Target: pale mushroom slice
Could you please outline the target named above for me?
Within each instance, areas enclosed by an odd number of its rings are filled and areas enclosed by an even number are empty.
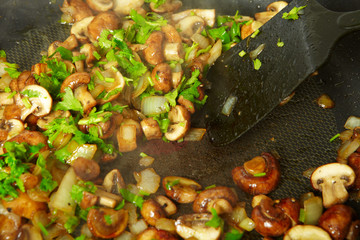
[[[195,15],[200,17],[204,19],[206,23],[207,26],[213,27],[215,24],[215,9],[190,9],[172,15],[171,17],[174,22],[177,22],[189,16],[193,16]]]
[[[144,0],[114,0],[114,2],[113,11],[118,15],[125,16],[123,15],[128,15],[131,11],[133,9],[137,10],[141,8],[141,7],[144,3]]]
[[[297,225],[288,230],[287,232],[284,236],[283,240],[331,240],[331,238],[327,232],[321,228],[316,226],[310,225]]]
[[[314,189],[322,191],[323,200],[323,204],[326,209],[334,205],[340,203],[344,203],[348,199],[349,195],[346,189],[354,183],[355,179],[355,173],[353,169],[349,166],[345,164],[339,163],[329,163],[319,167],[312,173],[311,178],[311,183]]]
[[[208,213],[195,213],[193,214],[185,215],[181,216],[177,219],[175,223],[176,229],[177,234],[181,236],[181,237],[185,239],[194,238],[198,240],[215,240],[219,238],[221,234],[221,228],[219,227],[217,228],[206,226],[206,223],[212,219],[212,215]]]
[[[71,29],[71,34],[74,34],[78,41],[82,42],[83,43],[87,41],[88,39],[88,26],[92,21],[95,17],[93,16],[89,16],[73,24],[72,28]]]
[[[177,105],[171,109],[168,114],[168,117],[171,123],[171,124],[168,130],[165,134],[166,139],[170,141],[176,141],[184,137],[187,131],[189,130],[190,126],[190,114],[186,108],[180,105]]]
[[[104,12],[110,10],[113,6],[114,5],[113,0],[86,0],[86,2],[90,8],[98,12]]]
[[[38,117],[41,117],[46,115],[50,113],[52,106],[52,98],[48,92],[45,88],[38,85],[28,85],[21,91],[22,99],[21,97],[22,104],[21,102],[22,109],[21,120],[25,120],[27,116],[31,114],[31,113]]]

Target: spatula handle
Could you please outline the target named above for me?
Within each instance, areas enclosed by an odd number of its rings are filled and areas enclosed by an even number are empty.
[[[347,12],[340,15],[337,19],[337,25],[341,28],[345,30],[352,31],[358,29],[360,29],[360,10],[356,10],[358,11]]]

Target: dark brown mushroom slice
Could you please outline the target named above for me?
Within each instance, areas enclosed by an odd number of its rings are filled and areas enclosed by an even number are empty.
[[[350,207],[342,204],[338,204],[331,207],[324,212],[320,218],[319,221],[318,225],[328,232],[332,239],[337,240],[341,240],[345,239],[349,231],[355,213],[353,209]]]
[[[176,176],[169,176],[162,179],[162,186],[165,191],[166,195],[175,201],[179,203],[189,203],[194,201],[197,195],[197,191],[201,190],[201,185],[194,181],[190,179]]]
[[[263,236],[266,237],[277,237],[283,235],[291,226],[291,220],[278,205],[277,207],[272,200],[264,195],[260,199],[258,204],[252,209],[251,217],[255,224],[255,230]]]
[[[76,160],[71,163],[72,167],[73,167],[76,174],[79,178],[85,181],[89,181],[95,179],[99,176],[100,172],[100,167],[98,163],[93,160],[90,160],[82,157],[78,157]]]
[[[300,210],[301,207],[299,201],[294,198],[286,198],[279,200],[275,201],[277,206],[283,210],[286,215],[290,218],[292,222],[292,226],[299,224],[299,220]]]
[[[120,190],[125,188],[126,186],[126,185],[122,176],[118,169],[112,169],[105,177],[103,183],[103,185],[106,191],[112,193],[120,195]]]
[[[222,186],[217,186],[217,187],[206,189],[197,195],[196,199],[194,200],[193,207],[193,211],[197,213],[211,212],[211,209],[215,209],[218,214],[227,213],[231,212],[233,208],[236,204],[238,202],[238,198],[234,190],[230,188]]]
[[[358,190],[360,190],[360,153],[356,152],[350,155],[348,159],[348,164],[354,171],[356,176],[355,181],[353,187],[353,189]]]
[[[160,63],[155,66],[152,72],[151,77],[154,83],[154,86],[155,90],[161,91],[165,93],[168,93],[172,88],[172,74],[171,67],[166,63]]]
[[[103,30],[115,30],[119,28],[119,25],[120,21],[114,12],[102,12],[95,16],[95,17],[88,26],[88,35],[91,42],[95,42],[98,38]]]
[[[252,195],[267,194],[274,190],[277,186],[280,180],[280,169],[279,164],[277,160],[274,156],[269,153],[263,153],[260,157],[265,160],[265,164],[264,171],[258,175],[254,175],[251,173],[249,173],[249,166],[247,171],[244,166],[235,167],[232,171],[232,176],[235,183],[244,191]]]
[[[73,90],[80,86],[84,84],[88,84],[90,82],[91,78],[89,74],[85,72],[80,72],[82,73],[74,73],[67,77],[63,82],[60,89],[60,92],[63,93],[65,92],[65,88],[69,87],[70,88]]]
[[[33,131],[25,130],[24,131],[12,138],[7,141],[12,142],[22,143],[24,142],[32,146],[36,146],[37,145],[42,144],[45,146],[39,151],[44,151],[48,149],[47,141],[47,137],[40,132],[36,131]]]
[[[144,202],[140,212],[142,216],[149,225],[155,226],[157,220],[161,218],[165,218],[166,217],[166,213],[159,203],[156,201],[152,199],[149,199]]]
[[[155,65],[162,63],[165,59],[163,53],[163,49],[164,35],[162,32],[158,31],[154,31],[154,32],[150,34],[149,38],[146,41],[147,48],[143,50],[144,57],[146,61],[150,64]]]
[[[123,209],[117,211],[113,209],[107,208],[92,208],[89,212],[87,218],[87,224],[90,231],[95,237],[104,238],[114,238],[118,236],[126,229],[128,221],[128,211]]]

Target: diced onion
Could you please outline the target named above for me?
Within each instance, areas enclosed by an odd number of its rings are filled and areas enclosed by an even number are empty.
[[[206,129],[204,128],[191,128],[186,134],[184,138],[184,141],[201,141],[203,137],[206,132]]]
[[[313,197],[304,201],[304,209],[305,217],[304,224],[317,225],[320,217],[321,217],[323,211],[323,207],[322,200],[320,197]]]
[[[148,116],[149,115],[154,115],[161,114],[167,112],[166,106],[168,102],[168,101],[165,97],[161,96],[148,96],[150,97],[145,97],[142,99],[141,106],[141,111],[144,115]]]
[[[153,163],[155,159],[153,157],[149,156],[144,156],[146,157],[142,157],[139,162],[140,166],[148,167],[149,166]]]
[[[142,232],[147,228],[147,226],[146,222],[142,219],[140,219],[140,220],[133,224],[129,224],[129,229],[132,234],[137,235]]]
[[[127,210],[129,215],[128,222],[131,226],[131,224],[135,224],[137,221],[137,212],[136,212],[137,210],[135,205],[131,203],[125,203],[124,208],[125,209]]]
[[[253,220],[251,218],[247,217],[245,219],[241,221],[240,226],[243,229],[247,231],[251,231],[255,228],[255,224]]]
[[[340,134],[339,138],[340,138],[342,142],[347,141],[345,140],[350,140],[353,134],[353,130],[346,130],[341,133]]]
[[[114,240],[131,240],[135,239],[135,236],[131,233],[127,231],[125,231],[118,236],[119,237],[114,238]]]
[[[355,139],[351,141],[349,140],[344,142],[340,148],[339,147],[337,161],[341,163],[347,163],[347,160],[349,156],[357,150],[360,146],[360,139],[355,138]]]
[[[195,33],[191,38],[194,42],[198,43],[200,48],[202,49],[206,49],[210,44],[209,39],[202,35],[198,33]]]
[[[222,109],[222,114],[228,116],[230,115],[237,101],[238,100],[236,96],[232,95],[230,95],[226,101]]]
[[[210,66],[216,61],[218,57],[220,57],[222,50],[222,43],[220,39],[213,45],[214,46],[210,49],[209,54],[210,52],[210,56],[207,61],[207,62],[209,65]]]
[[[360,125],[360,119],[359,117],[351,116],[347,119],[347,120],[344,126],[345,129],[349,129],[352,130],[356,127],[359,127]]]
[[[135,98],[142,94],[145,91],[149,84],[148,77],[150,77],[150,72],[148,71],[140,77],[138,84],[136,87],[136,88],[132,94],[131,98]]]
[[[257,58],[264,49],[266,45],[264,44],[259,45],[255,50],[254,50],[249,53],[249,56],[251,60],[253,60]]]
[[[150,194],[155,193],[158,189],[160,185],[160,176],[156,173],[154,169],[150,168],[147,168],[140,172],[140,181],[138,181],[137,186],[140,190],[146,192]]]
[[[161,218],[157,220],[155,224],[155,227],[160,230],[164,230],[174,234],[175,232],[176,234],[175,220],[166,218]]]
[[[77,159],[78,157],[82,157],[90,160],[93,159],[94,156],[97,150],[97,145],[95,144],[83,144],[76,148],[76,149],[66,161],[67,163],[71,165],[71,163]]]

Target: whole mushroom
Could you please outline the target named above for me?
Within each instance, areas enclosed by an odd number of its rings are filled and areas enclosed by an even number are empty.
[[[313,239],[320,240],[331,240],[331,238],[327,232],[321,228],[313,225],[297,225],[293,227],[288,231],[286,233],[284,236],[283,240],[315,240]]]
[[[90,23],[88,26],[88,36],[91,42],[95,42],[98,38],[103,30],[115,30],[119,28],[119,25],[120,21],[114,12],[102,12],[95,16],[95,17]]]
[[[163,178],[162,183],[163,188],[164,188],[166,195],[177,202],[182,203],[189,203],[194,201],[197,195],[197,191],[201,190],[201,185],[194,181],[190,179],[182,177],[174,176],[170,176]]]
[[[311,183],[314,189],[322,191],[323,203],[324,208],[328,208],[336,204],[343,203],[348,199],[349,195],[346,189],[354,183],[355,179],[355,174],[352,168],[346,164],[336,163],[329,163],[319,167],[312,173],[311,178]]]
[[[277,186],[280,180],[280,169],[279,164],[276,158],[272,154],[268,153],[262,153],[262,155],[258,156],[247,162],[242,166],[237,167],[232,170],[232,176],[235,183],[244,191],[252,195],[267,194],[274,190]]]

